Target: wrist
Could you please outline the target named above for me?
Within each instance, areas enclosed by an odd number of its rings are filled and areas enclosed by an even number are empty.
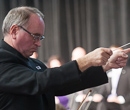
[[[109,62],[108,62],[104,65],[102,65],[102,67],[104,71],[105,72],[111,69],[109,65]]]
[[[87,56],[88,55],[83,56],[85,57],[81,57],[76,60],[80,71],[82,72],[86,70],[88,68],[92,66],[91,61],[90,62]]]

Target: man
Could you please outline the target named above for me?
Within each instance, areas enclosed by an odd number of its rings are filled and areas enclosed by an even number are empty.
[[[3,22],[2,30],[4,38],[0,43],[0,109],[3,110],[55,110],[54,96],[59,95],[64,95],[94,86],[102,84],[107,83],[107,77],[105,72],[112,68],[117,68],[125,66],[128,58],[128,56],[126,53],[130,52],[130,49],[125,50],[121,51],[117,51],[113,55],[111,50],[107,48],[99,48],[76,60],[68,63],[60,67],[54,68],[48,68],[42,63],[36,59],[29,58],[33,53],[38,50],[36,49],[41,46],[41,41],[44,37],[45,23],[44,25],[43,15],[38,9],[29,7],[19,7],[13,9],[8,13]],[[97,70],[99,74],[95,74]]]

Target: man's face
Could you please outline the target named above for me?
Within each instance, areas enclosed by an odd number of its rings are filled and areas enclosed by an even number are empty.
[[[19,30],[16,35],[16,39],[13,40],[13,47],[21,53],[24,57],[28,57],[32,55],[33,53],[33,52],[37,51],[38,47],[42,46],[41,45],[41,41],[39,40],[40,41],[35,41],[33,37],[34,36],[32,36],[24,30],[23,29],[19,27]],[[36,14],[32,14],[29,20],[29,24],[28,27],[24,27],[26,30],[33,34],[37,36],[41,36],[44,35],[44,28],[45,28],[43,19],[37,15]]]

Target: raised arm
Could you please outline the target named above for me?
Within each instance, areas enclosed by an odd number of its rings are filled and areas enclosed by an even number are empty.
[[[130,52],[130,48],[128,49],[122,50],[118,50],[118,49],[113,52],[112,51],[111,49],[107,48],[98,48],[82,57],[77,59],[76,61],[77,61],[80,71],[82,71],[82,72],[88,68],[92,66],[102,66],[104,70],[105,71],[106,71],[112,68],[120,68],[125,66],[128,58],[127,52],[128,53]]]

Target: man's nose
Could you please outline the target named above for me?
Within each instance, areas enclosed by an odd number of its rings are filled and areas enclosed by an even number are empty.
[[[34,43],[39,47],[41,46],[41,41],[39,40]]]

